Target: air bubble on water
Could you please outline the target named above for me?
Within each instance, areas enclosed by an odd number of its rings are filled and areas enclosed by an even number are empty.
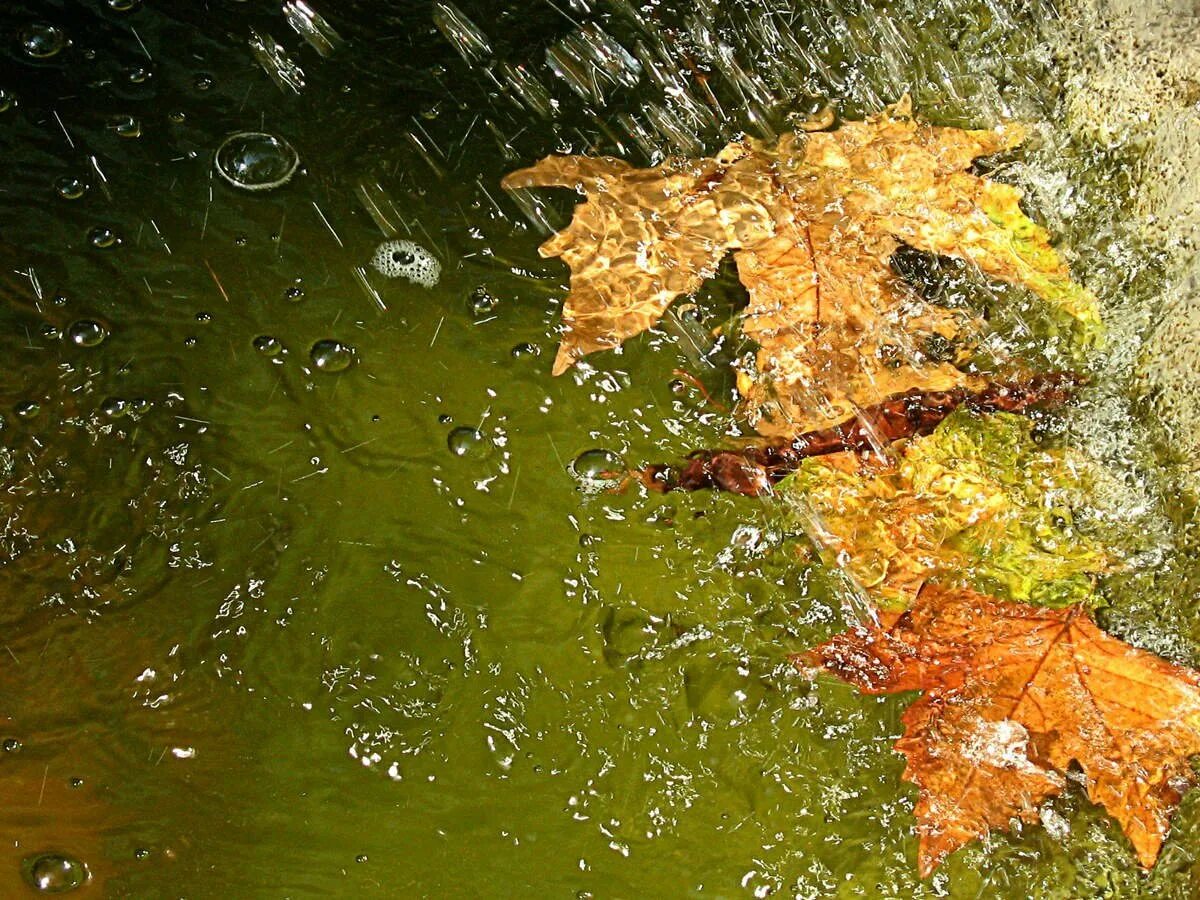
[[[19,751],[22,746],[19,740],[15,738],[6,738],[0,746],[5,753],[14,753]]]
[[[279,340],[272,336],[268,335],[260,335],[254,339],[253,344],[254,348],[260,353],[265,356],[272,357],[278,355],[282,349],[282,345]]]
[[[63,31],[56,26],[46,23],[33,23],[22,30],[20,37],[21,46],[27,56],[34,59],[48,59],[58,54],[66,45],[66,37]]]
[[[104,325],[94,320],[80,320],[71,324],[66,331],[67,339],[76,346],[89,348],[99,346],[106,338],[109,332]]]
[[[471,293],[468,299],[468,307],[472,315],[476,318],[484,318],[493,313],[499,304],[499,299],[492,294],[486,287],[481,285],[475,288]]]
[[[294,285],[286,288],[283,295],[286,300],[293,302],[298,302],[304,299],[305,295],[304,289],[298,285]]]
[[[142,0],[107,0],[107,4],[110,9],[117,12],[129,12],[141,7]]]
[[[299,156],[288,142],[274,135],[262,132],[240,132],[229,137],[221,144],[215,155],[215,168],[222,178],[235,187],[248,191],[257,192],[278,188],[290,181],[299,165]]]
[[[441,264],[429,251],[411,241],[405,240],[390,240],[379,245],[371,259],[371,266],[388,278],[403,278],[415,284],[428,288],[434,287],[440,278]]]
[[[0,113],[6,112],[16,105],[16,98],[13,93],[6,89],[0,87]]]
[[[105,249],[116,245],[119,241],[117,234],[111,229],[105,226],[98,226],[91,229],[88,233],[88,240],[91,245],[99,249]]]
[[[332,374],[342,372],[350,368],[355,359],[356,352],[353,347],[332,339],[325,339],[315,342],[310,351],[310,357],[315,368],[319,371]]]
[[[129,82],[135,84],[143,84],[151,78],[153,73],[150,68],[143,66],[134,66],[127,71],[126,76]]]
[[[215,82],[212,76],[206,73],[201,73],[196,76],[193,82],[194,88],[199,91],[208,91],[214,86]]]
[[[49,852],[25,859],[22,868],[22,872],[26,880],[34,889],[44,893],[64,893],[83,886],[90,878],[87,867],[79,860],[67,855],[53,852]]]
[[[107,417],[113,419],[121,417],[126,411],[126,403],[123,399],[111,397],[105,399],[101,404],[100,409],[101,413]]]
[[[28,420],[37,416],[41,409],[40,405],[35,401],[22,401],[15,404],[14,409],[15,414],[22,419]]]
[[[612,487],[613,483],[623,478],[626,472],[625,463],[619,455],[607,449],[592,449],[580,453],[570,464],[570,471],[582,488],[590,492],[603,490]]]
[[[532,343],[526,342],[522,342],[511,347],[511,355],[515,358],[532,357],[536,357],[540,355],[540,347]]]
[[[488,439],[479,429],[469,426],[461,426],[452,430],[447,438],[447,446],[451,453],[458,457],[472,457],[477,458],[485,456],[492,448],[491,443]]]
[[[65,199],[71,200],[78,199],[86,193],[88,186],[86,182],[79,178],[74,176],[62,176],[55,181],[55,189],[59,196]]]
[[[108,127],[121,137],[134,138],[141,136],[141,122],[136,118],[127,114],[114,115],[109,120]]]

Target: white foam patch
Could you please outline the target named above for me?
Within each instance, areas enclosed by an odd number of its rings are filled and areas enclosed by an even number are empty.
[[[371,258],[371,266],[387,278],[404,278],[409,281],[427,288],[435,287],[440,277],[441,269],[440,262],[426,249],[409,240],[392,240],[381,243]]]

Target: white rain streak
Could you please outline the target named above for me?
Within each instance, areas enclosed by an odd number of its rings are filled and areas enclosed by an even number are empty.
[[[283,5],[283,13],[289,25],[322,57],[329,57],[345,43],[338,32],[318,13],[307,3],[302,0],[288,0]]]
[[[298,94],[305,86],[305,73],[296,61],[291,58],[283,47],[274,37],[252,28],[248,44],[255,59],[280,90],[285,92],[290,91]]]
[[[455,5],[445,0],[440,0],[434,5],[433,22],[443,35],[457,50],[466,62],[472,64],[492,55],[492,47],[485,33]]]

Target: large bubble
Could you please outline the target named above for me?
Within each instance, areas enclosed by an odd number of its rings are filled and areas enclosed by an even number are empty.
[[[215,156],[215,163],[218,173],[233,186],[249,191],[265,191],[279,187],[290,181],[299,164],[298,154],[290,144],[281,138],[263,132],[241,132],[228,137],[219,147]]]
[[[371,265],[379,272],[389,278],[404,278],[413,283],[429,288],[435,286],[440,278],[441,264],[429,251],[408,240],[390,240],[379,245],[371,259]]]

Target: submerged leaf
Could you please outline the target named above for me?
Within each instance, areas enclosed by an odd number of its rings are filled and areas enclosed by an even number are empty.
[[[1044,451],[1032,444],[1028,419],[1005,413],[981,415],[961,410],[950,415],[931,435],[907,442],[897,462],[862,461],[850,454],[806,460],[795,475],[781,483],[781,490],[800,504],[822,549],[887,606],[906,607],[929,579],[986,590],[1006,598],[1055,607],[1092,600],[1094,576],[1111,568],[1110,556],[1099,543],[1073,528],[1072,502],[1083,461],[1065,453]]]
[[[926,587],[908,613],[883,615],[881,624],[855,628],[818,647],[807,659],[871,694],[924,691],[903,715],[904,733],[895,746],[909,760],[904,776],[920,788],[916,809],[920,873],[927,877],[949,852],[995,828],[1006,828],[1013,818],[1036,823],[1041,802],[1063,792],[1070,768],[1078,764],[1089,799],[1104,806],[1120,825],[1144,867],[1154,865],[1182,794],[1196,779],[1188,758],[1200,751],[1200,675],[1101,633],[1081,606],[1049,611],[968,592]]]
[[[750,298],[742,330],[760,345],[756,356],[743,362],[738,381],[745,413],[761,433],[786,437],[834,425],[869,407],[911,390],[980,389],[983,381],[960,370],[975,323],[962,313],[926,303],[892,272],[888,262],[901,244],[970,261],[991,277],[1028,287],[1072,320],[1089,340],[1099,326],[1094,296],[1074,283],[1043,230],[1019,211],[1020,191],[964,171],[975,158],[1015,146],[1024,136],[1018,125],[975,131],[921,125],[910,118],[906,101],[886,113],[824,133],[785,134],[772,147],[750,139],[730,144],[716,158],[670,160],[655,169],[636,169],[617,159],[554,156],[505,177],[505,187],[567,186],[586,195],[571,224],[540,247],[543,256],[561,256],[571,269],[571,289],[562,312],[566,328],[553,371],[559,374],[585,354],[612,347],[654,325],[675,297],[695,290],[730,250]],[[930,342],[952,352],[930,354]]]

